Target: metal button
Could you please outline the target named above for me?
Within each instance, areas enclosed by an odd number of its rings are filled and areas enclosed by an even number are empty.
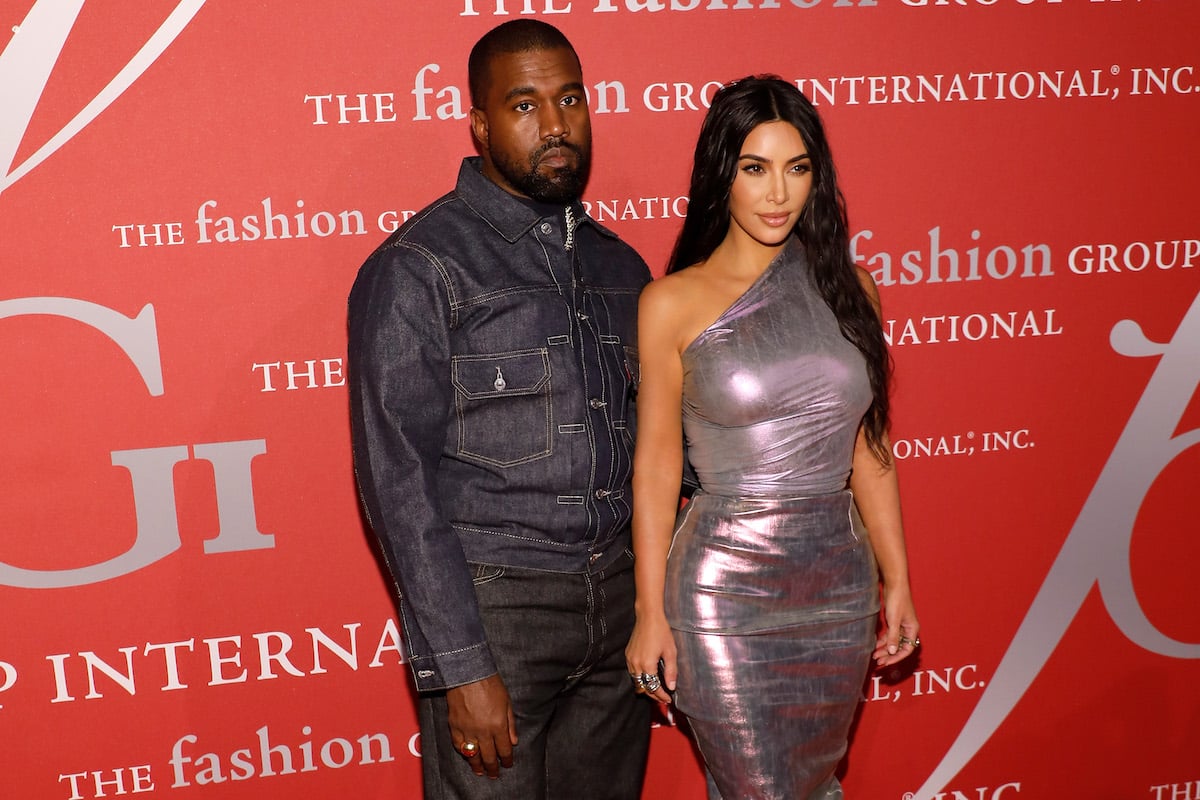
[[[603,408],[608,404],[604,401],[598,398],[594,398],[589,401],[590,407],[594,409],[599,409]]]
[[[589,315],[582,312],[576,312],[577,319],[581,321],[585,321],[589,319]]]
[[[548,235],[551,233],[553,229],[551,224],[547,222],[543,222],[540,227],[541,233]]]
[[[605,489],[599,489],[595,491],[595,495],[597,499],[603,499],[610,495],[612,491]]]

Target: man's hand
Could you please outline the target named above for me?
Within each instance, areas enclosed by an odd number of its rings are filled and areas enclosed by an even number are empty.
[[[476,775],[498,778],[500,765],[507,768],[513,765],[513,748],[517,743],[515,721],[508,693],[498,674],[484,679],[447,690],[448,717],[452,743],[457,750],[465,756]]]

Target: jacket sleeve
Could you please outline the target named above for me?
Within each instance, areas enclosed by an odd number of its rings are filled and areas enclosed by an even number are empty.
[[[437,472],[453,407],[450,336],[452,318],[448,287],[440,265],[433,256],[399,241],[379,249],[363,266],[351,292],[348,313],[348,372],[355,474],[365,512],[399,592],[401,623],[418,691],[433,691],[472,682],[497,673],[479,616],[470,570],[457,536],[442,513],[437,483]]]

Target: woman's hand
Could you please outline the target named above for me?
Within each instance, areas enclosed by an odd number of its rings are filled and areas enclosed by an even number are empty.
[[[627,666],[637,692],[646,694],[661,703],[667,704],[671,702],[670,693],[675,690],[677,677],[676,649],[672,634],[665,616],[659,614],[647,619],[639,618],[635,624],[626,652]],[[638,681],[643,675],[654,676],[648,686]]]
[[[873,657],[878,667],[885,667],[899,662],[913,653],[920,644],[919,633],[920,625],[917,619],[910,591],[907,586],[892,588],[884,586],[884,616],[885,628],[877,641]]]

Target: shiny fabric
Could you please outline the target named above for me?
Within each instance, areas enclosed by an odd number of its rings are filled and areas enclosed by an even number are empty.
[[[844,489],[849,474],[856,432],[873,398],[864,360],[858,350],[841,335],[835,316],[812,285],[801,245],[793,239],[762,276],[683,352],[683,419],[689,457],[703,490],[714,495],[788,497],[820,495]]]
[[[872,398],[862,354],[842,337],[834,317],[813,286],[801,246],[793,240],[755,283],[684,351],[683,417],[690,459],[702,489],[680,513],[667,567],[666,612],[678,645],[679,678],[675,705],[688,719],[716,786],[709,797],[731,800],[797,800],[842,796],[834,771],[843,754],[873,645],[878,603],[878,571],[847,484],[858,426]]]

